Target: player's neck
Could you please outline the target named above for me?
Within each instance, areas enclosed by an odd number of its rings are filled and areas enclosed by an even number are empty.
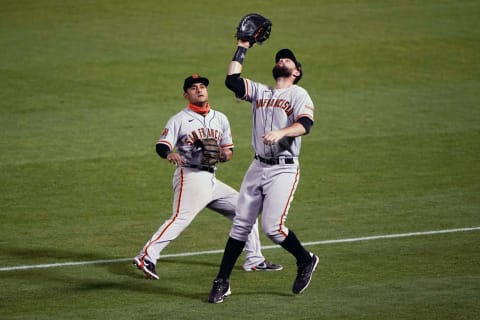
[[[210,106],[209,103],[205,103],[202,105],[201,106],[190,103],[189,102],[188,107],[189,109],[199,114],[204,115],[208,114],[210,110]]]
[[[275,88],[278,89],[284,89],[290,87],[294,85],[292,80],[289,78],[280,77],[276,79]]]

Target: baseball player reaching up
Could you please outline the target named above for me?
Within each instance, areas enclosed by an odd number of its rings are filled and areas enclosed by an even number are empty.
[[[295,257],[297,266],[297,274],[292,290],[294,294],[301,294],[308,286],[319,261],[318,257],[305,249],[292,230],[287,228],[285,224],[291,203],[300,178],[299,161],[301,142],[301,136],[307,134],[313,124],[314,105],[307,91],[297,85],[302,76],[302,67],[290,49],[282,49],[276,53],[274,67],[272,71],[276,83],[273,87],[240,77],[246,52],[254,43],[237,38],[237,48],[229,67],[225,85],[235,93],[236,97],[252,103],[253,122],[252,143],[255,154],[252,162],[245,174],[240,190],[239,201],[219,270],[208,298],[209,303],[221,303],[225,297],[231,294],[229,279],[235,263],[244,248],[249,233],[254,227],[260,212],[263,231],[274,243],[278,244]],[[252,23],[244,23],[245,17],[240,24],[239,30],[243,24],[248,26]]]
[[[188,100],[188,106],[169,119],[156,145],[157,154],[176,166],[173,178],[173,205],[171,217],[165,221],[146,243],[141,251],[133,260],[138,269],[142,270],[148,279],[159,279],[155,267],[162,251],[169,243],[178,237],[183,230],[190,224],[200,211],[206,207],[232,220],[234,216],[238,198],[238,192],[215,177],[216,163],[230,160],[233,153],[233,144],[229,122],[224,114],[209,107],[207,87],[210,81],[206,78],[195,74],[185,79],[183,88],[184,92],[184,98]],[[283,266],[267,261],[262,255],[257,224],[255,222],[251,232],[246,236],[247,241],[245,246],[246,260],[243,266],[245,271],[280,271]]]

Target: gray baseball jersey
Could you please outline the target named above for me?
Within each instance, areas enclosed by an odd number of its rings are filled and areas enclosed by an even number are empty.
[[[294,157],[298,157],[301,146],[301,137],[291,138],[285,138],[277,144],[273,145],[268,145],[264,144],[263,137],[268,132],[285,128],[291,125],[297,120],[302,117],[309,117],[313,122],[313,116],[314,108],[312,100],[306,90],[296,85],[290,87],[285,89],[276,89],[248,79],[244,79],[246,90],[246,94],[244,100],[252,102],[253,114],[253,125],[252,144],[255,151],[260,157],[268,158],[281,156]]]
[[[233,148],[233,145],[230,126],[227,117],[222,113],[218,111],[212,110],[205,117],[187,108],[181,111],[169,119],[158,142],[168,145],[172,151],[176,145],[179,154],[182,156],[188,165],[200,165],[202,156],[201,149],[194,146],[196,140],[207,138],[216,138],[222,148]]]

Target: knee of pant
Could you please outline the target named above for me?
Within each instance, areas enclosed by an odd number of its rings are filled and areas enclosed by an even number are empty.
[[[240,226],[233,224],[229,234],[229,236],[240,241],[247,241],[247,240],[251,233],[251,227],[241,226]]]
[[[263,230],[265,234],[270,240],[276,244],[278,244],[282,243],[285,239],[286,236],[277,229],[266,229],[264,228]]]
[[[268,238],[274,243],[277,244],[281,244],[285,239],[285,235],[278,233],[274,234],[267,234]]]

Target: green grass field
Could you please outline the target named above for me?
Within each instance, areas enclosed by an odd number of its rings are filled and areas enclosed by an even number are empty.
[[[480,2],[435,0],[365,1],[226,1],[0,0],[0,319],[477,319],[480,312],[480,59]],[[227,67],[235,50],[234,27],[247,12],[260,12],[274,21],[270,40],[248,52],[243,75],[270,84],[274,53],[285,46],[293,49],[306,71],[300,84],[308,90],[316,106],[316,124],[303,141],[301,160],[302,176],[287,224],[322,259],[309,289],[299,297],[290,293],[296,270],[292,257],[262,236],[266,257],[285,266],[281,273],[246,273],[240,270],[241,257],[232,277],[232,296],[219,306],[205,302],[218,268],[230,222],[205,209],[185,232],[165,250],[157,268],[161,281],[147,281],[129,261],[170,213],[172,166],[157,156],[153,147],[168,118],[186,105],[181,89],[184,77],[197,72],[210,78],[210,102],[230,118],[236,148],[234,160],[220,166],[217,177],[237,188],[251,159],[249,104],[235,100],[223,83]],[[347,239],[467,228],[471,230],[343,242]],[[215,252],[187,256],[183,253]],[[43,269],[30,267],[57,264]]]

